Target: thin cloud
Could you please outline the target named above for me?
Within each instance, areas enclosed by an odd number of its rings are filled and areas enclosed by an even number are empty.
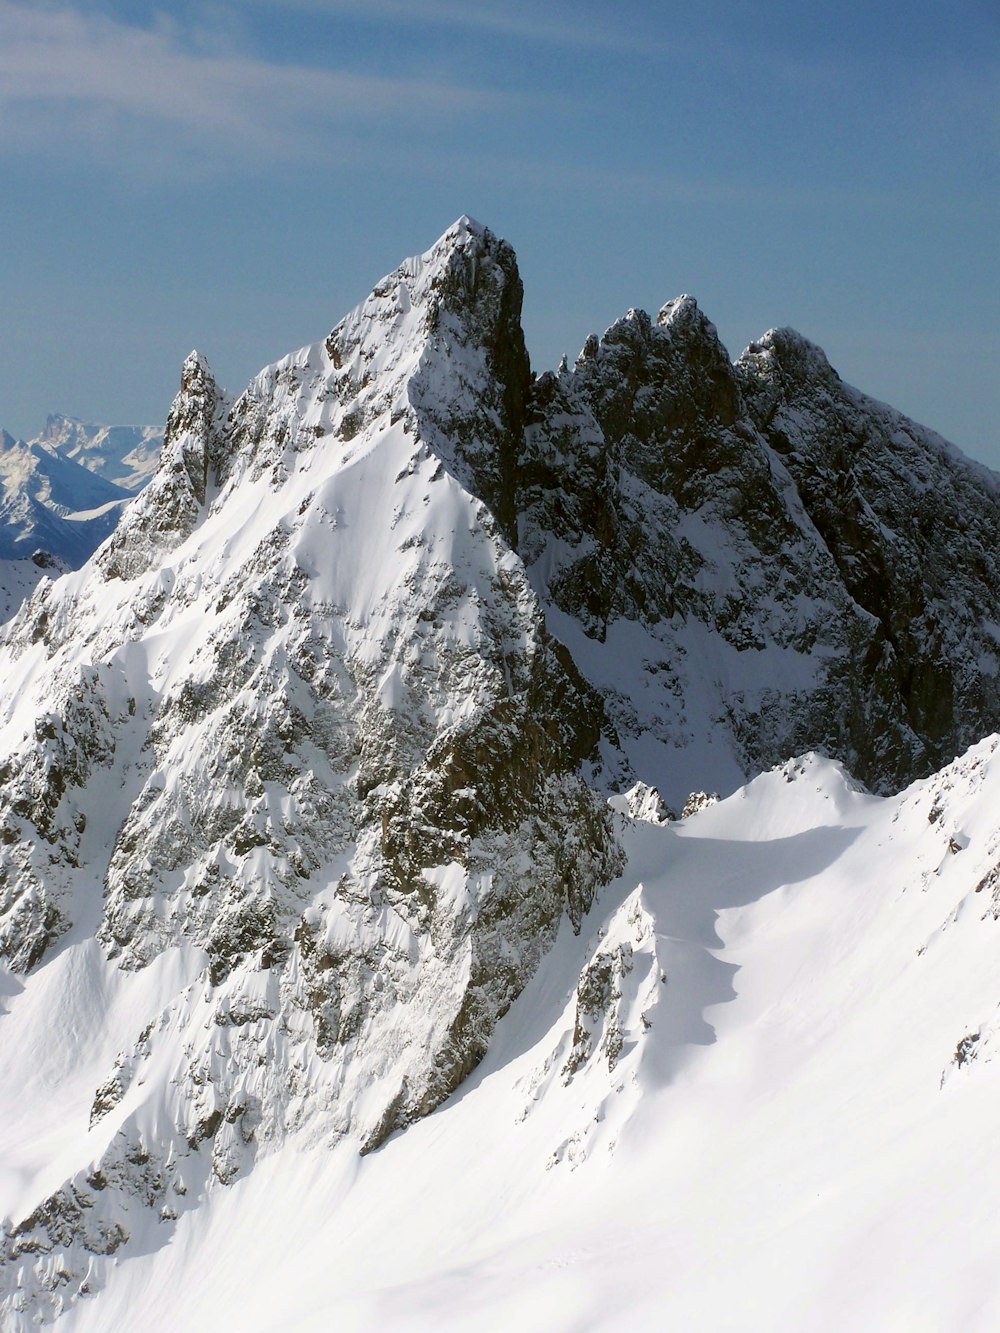
[[[174,25],[142,28],[69,8],[41,8],[0,0],[0,146],[14,149],[88,136],[111,146],[119,134],[124,145],[136,142],[136,123],[225,148],[244,157],[296,149],[313,152],[334,125],[357,131],[363,122],[390,121],[404,113],[409,120],[459,113],[466,115],[493,111],[511,101],[505,94],[443,81],[386,77],[345,70],[272,63],[245,54],[186,51]]]
[[[464,177],[486,185],[499,179],[540,191],[578,193],[586,200],[634,198],[637,206],[706,207],[771,211],[777,208],[807,215],[851,217],[902,214],[911,217],[923,211],[959,221],[986,210],[986,202],[958,194],[943,200],[930,184],[922,194],[909,189],[859,183],[849,189],[839,182],[822,185],[743,178],[730,174],[675,173],[665,169],[622,169],[601,162],[577,163],[543,155],[514,156],[488,152],[437,151],[433,153],[407,149],[405,155],[386,148],[383,161],[399,174],[414,173],[426,179],[452,180]]]
[[[397,20],[412,25],[430,25],[479,31],[531,42],[630,54],[657,55],[667,50],[666,45],[649,36],[640,36],[620,28],[616,30],[592,22],[590,18],[578,15],[563,19],[548,17],[538,12],[528,13],[509,4],[497,8],[479,3],[457,3],[452,0],[252,0],[260,7],[295,10],[327,15],[340,13],[364,21]]]

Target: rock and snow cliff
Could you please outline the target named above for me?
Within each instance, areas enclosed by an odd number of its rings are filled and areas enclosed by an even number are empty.
[[[769,333],[732,365],[712,326],[689,296],[664,305],[655,323],[642,311],[631,311],[599,340],[589,339],[574,367],[540,377],[533,385],[520,497],[521,551],[536,589],[558,609],[549,619],[587,677],[601,689],[624,748],[642,777],[675,803],[694,785],[730,790],[745,778],[804,749],[822,747],[874,788],[890,791],[930,771],[1000,724],[1000,560],[990,536],[1000,520],[998,481],[925,429],[843,384],[819,350],[790,330]]]
[[[43,578],[53,579],[68,571],[68,566],[60,559],[43,550],[36,550],[31,557],[9,558],[0,558],[0,624],[10,619]]]
[[[669,855],[671,833],[653,785],[675,806],[692,789],[731,791],[748,777],[805,749],[822,747],[879,790],[896,790],[1000,725],[1000,569],[988,536],[1000,516],[997,483],[934,436],[842,384],[818,350],[788,331],[767,334],[734,365],[690,297],[665,305],[656,322],[633,310],[559,373],[532,378],[519,324],[521,286],[512,249],[466,217],[424,255],[403,264],[324,339],[264,369],[236,399],[219,389],[203,356],[187,358],[155,475],[87,566],[35,591],[0,642],[0,944],[10,1011],[0,1024],[11,1071],[31,1052],[44,1130],[23,1129],[24,1151],[5,1195],[0,1297],[11,1321],[50,1317],[103,1288],[120,1257],[159,1250],[205,1203],[292,1144],[367,1153],[442,1103],[484,1057],[498,1024],[529,983],[543,986],[548,951],[582,929],[600,888],[624,873],[623,828],[643,815],[653,855]],[[648,900],[634,883],[573,979],[570,1025],[532,1074],[528,1108],[551,1088],[610,1079],[637,1057],[671,963]],[[704,994],[695,969],[676,1039],[698,1043]],[[40,1020],[49,1005],[73,1017],[48,1050]],[[585,1155],[586,1126],[551,1148],[557,1162]]]
[[[94,1282],[92,1255],[113,1253],[129,1236],[135,1209],[178,1210],[179,1183],[209,1169],[224,1183],[294,1131],[371,1150],[396,1128],[434,1108],[483,1056],[495,1023],[536,969],[565,915],[576,925],[621,862],[607,807],[584,778],[600,757],[602,705],[545,627],[542,609],[481,490],[501,509],[504,447],[517,436],[502,375],[528,376],[523,349],[511,356],[521,291],[511,250],[465,220],[425,256],[401,267],[325,340],[266,369],[234,403],[218,390],[203,358],[187,359],[156,476],[88,567],[37,593],[7,632],[4,658],[0,949],[19,973],[74,947],[97,948],[117,972],[171,966],[176,989],[136,1032],[92,1097],[90,1158],[7,1236],[6,1259],[21,1270],[19,1303],[54,1309]]]

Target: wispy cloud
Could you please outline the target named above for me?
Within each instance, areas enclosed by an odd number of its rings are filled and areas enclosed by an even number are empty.
[[[36,150],[37,145],[91,141],[91,146],[111,152],[141,143],[142,127],[171,133],[176,148],[220,149],[239,158],[295,152],[311,154],[331,144],[330,131],[342,128],[346,139],[364,124],[398,121],[405,113],[407,123],[454,113],[466,115],[494,111],[511,101],[506,94],[437,79],[387,77],[349,70],[276,63],[239,52],[190,50],[176,26],[167,22],[146,29],[64,6],[39,6],[0,0],[0,148]]]
[[[295,10],[327,15],[347,15],[363,21],[393,20],[411,26],[435,26],[443,28],[472,30],[530,42],[624,53],[655,55],[668,49],[666,44],[648,34],[639,34],[619,21],[616,26],[609,26],[577,11],[559,14],[559,6],[550,4],[529,9],[506,0],[498,6],[478,0],[464,3],[454,0],[250,0],[259,7]]]
[[[385,150],[384,161],[399,177],[411,172],[431,181],[461,179],[487,186],[498,179],[545,196],[558,193],[579,198],[582,208],[616,207],[622,199],[634,200],[637,208],[716,209],[747,209],[747,218],[780,210],[792,217],[840,219],[905,216],[911,219],[924,213],[958,222],[987,213],[991,203],[960,192],[943,199],[930,181],[922,191],[886,183],[859,181],[846,185],[840,180],[824,184],[791,181],[747,173],[672,170],[665,166],[630,169],[602,161],[580,162],[549,155],[541,144],[536,152],[517,156],[487,151],[473,154],[462,151]]]

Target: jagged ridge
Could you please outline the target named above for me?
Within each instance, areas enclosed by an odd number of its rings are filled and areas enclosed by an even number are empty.
[[[538,378],[532,389],[526,452],[519,476],[520,547],[539,595],[556,609],[550,618],[590,681],[601,688],[621,740],[641,776],[677,802],[694,786],[727,790],[792,753],[815,747],[841,759],[873,788],[892,791],[935,768],[1000,724],[998,621],[1000,565],[988,537],[1000,518],[996,479],[928,431],[842,384],[820,351],[790,331],[767,335],[732,365],[711,324],[688,296],[665,305],[655,324],[642,311],[631,311],[599,340],[590,337],[575,365]]]

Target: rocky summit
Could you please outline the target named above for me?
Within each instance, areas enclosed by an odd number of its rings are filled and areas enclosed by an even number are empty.
[[[602,889],[627,873],[630,827],[670,831],[670,810],[716,819],[714,798],[807,750],[840,762],[873,793],[899,792],[1000,727],[1000,497],[997,480],[929,431],[842,383],[820,350],[789,329],[768,332],[734,363],[691,296],[668,302],[654,319],[633,309],[556,373],[532,374],[520,324],[522,286],[511,246],[463,217],[429,251],[394,270],[325,338],[265,368],[238,397],[221,390],[200,353],[186,359],[154,476],[84,568],[41,583],[4,631],[0,648],[0,949],[10,1002],[0,1043],[31,1027],[31,1002],[80,1016],[61,1054],[38,1048],[61,1148],[17,1179],[0,1242],[0,1307],[9,1326],[53,1318],[114,1284],[120,1260],[161,1250],[189,1216],[288,1148],[369,1154],[444,1102],[483,1060],[506,1013],[542,977],[556,941],[590,933]],[[643,1034],[665,973],[648,904],[637,888],[572,981],[572,1031],[532,1085],[535,1099],[558,1067],[565,1086],[602,1060],[609,1077]],[[829,790],[863,796],[841,776]]]
[[[941,765],[998,724],[1000,564],[990,537],[1000,516],[997,479],[933,434],[841,382],[821,351],[791,330],[770,331],[732,365],[712,326],[689,296],[665,305],[656,320],[632,310],[600,339],[589,339],[575,365],[533,382],[518,498],[520,551],[554,628],[605,700],[608,716],[635,772],[677,802],[695,785],[730,790],[745,778],[805,749],[822,748],[877,791],[893,790]]]

